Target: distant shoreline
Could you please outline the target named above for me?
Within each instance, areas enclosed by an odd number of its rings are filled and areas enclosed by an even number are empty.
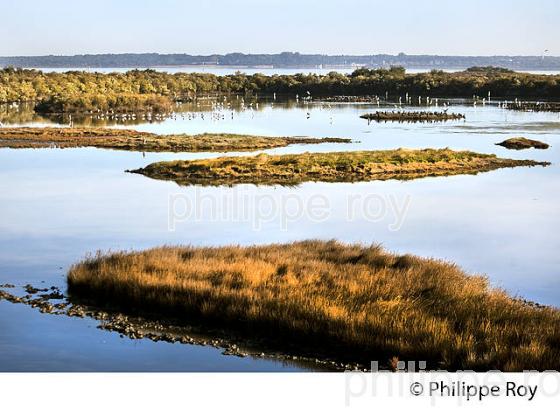
[[[408,69],[428,69],[460,70],[474,66],[494,66],[517,70],[528,70],[551,71],[560,70],[560,56],[451,56],[429,55],[410,55],[402,53],[395,55],[386,54],[364,55],[340,55],[302,54],[295,52],[284,52],[276,54],[249,54],[237,53],[202,55],[145,53],[62,55],[30,56],[0,56],[0,66],[11,66],[25,68],[119,68],[151,67],[155,68],[168,67],[212,67],[235,68],[257,68],[268,67],[276,69],[310,68],[317,69],[366,67],[371,68],[387,68],[391,66],[401,66]]]
[[[141,71],[152,70],[157,72],[173,74],[180,73],[194,73],[212,74],[221,76],[232,75],[238,72],[249,75],[257,74],[274,75],[313,74],[325,75],[331,72],[338,72],[342,74],[349,74],[358,68],[377,69],[386,69],[390,67],[329,66],[318,67],[314,66],[251,66],[219,65],[163,65],[141,66],[121,66],[117,67],[107,66],[84,66],[80,67],[74,66],[25,66],[0,65],[0,70],[12,67],[17,69],[36,70],[45,73],[65,73],[71,71],[79,71],[89,73],[99,73],[103,74],[116,73],[124,73],[136,70]],[[456,73],[467,70],[469,67],[430,68],[426,67],[404,67],[407,74],[415,74],[428,73],[433,70],[449,73]],[[523,74],[546,75],[560,75],[560,67],[556,69],[516,69],[515,72]]]
[[[234,65],[219,65],[184,64],[179,65],[161,65],[139,66],[45,66],[12,66],[16,68],[33,69],[41,70],[50,69],[85,70],[94,71],[97,69],[136,70],[145,70],[154,69],[158,70],[170,68],[171,69],[191,68],[196,69],[235,69],[242,70],[246,69],[255,70],[331,70],[352,70],[363,67],[372,69],[381,68],[390,68],[390,66],[383,67],[381,66],[359,66],[355,65],[341,66],[336,65],[330,66],[316,66],[312,65],[290,66],[284,66]],[[426,67],[404,66],[407,71],[423,71],[428,72],[432,70],[440,70],[450,72],[463,71],[471,67],[465,66],[433,67]],[[517,72],[531,73],[540,72],[549,72],[553,73],[560,72],[560,66],[556,68],[516,69]],[[9,67],[12,65],[0,65],[0,69]]]

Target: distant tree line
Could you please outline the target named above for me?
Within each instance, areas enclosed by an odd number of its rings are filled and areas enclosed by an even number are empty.
[[[135,68],[142,67],[192,65],[258,66],[269,65],[276,67],[291,67],[340,66],[363,65],[370,67],[378,67],[401,66],[412,68],[429,68],[433,67],[462,69],[472,66],[497,66],[520,70],[560,70],[560,57],[550,56],[449,56],[427,55],[410,55],[403,53],[395,55],[386,54],[366,55],[341,55],[303,54],[295,52],[284,52],[275,54],[250,54],[238,53],[202,55],[145,53],[101,54],[92,54],[65,56],[54,55],[40,56],[24,56],[0,57],[0,67],[11,66],[26,68],[56,67],[65,68],[110,67],[128,67]]]
[[[520,73],[505,69],[490,67],[474,67],[461,72],[449,73],[435,70],[427,73],[407,74],[401,66],[388,69],[358,69],[350,74],[334,72],[324,75],[310,74],[276,75],[269,76],[261,74],[248,75],[240,73],[224,76],[196,73],[165,73],[152,70],[134,70],[124,73],[114,73],[106,74],[77,71],[62,73],[45,73],[35,70],[7,68],[0,71],[0,103],[25,102],[36,102],[38,111],[49,112],[125,111],[164,111],[170,108],[174,102],[191,100],[199,95],[228,93],[269,95],[273,94],[306,97],[322,97],[338,95],[374,95],[395,97],[407,94],[411,96],[452,97],[492,96],[498,98],[560,99],[560,74],[555,76]]]

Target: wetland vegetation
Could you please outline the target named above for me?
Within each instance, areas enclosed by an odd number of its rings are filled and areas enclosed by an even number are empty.
[[[168,96],[149,93],[145,94],[122,92],[121,93],[97,94],[89,92],[76,95],[57,95],[51,96],[37,103],[34,109],[37,113],[44,114],[77,113],[108,113],[112,114],[135,113],[146,113],[163,114],[172,112],[174,107],[174,102]]]
[[[446,176],[460,174],[471,174],[509,167],[543,165],[549,163],[526,160],[503,159],[491,154],[481,154],[468,151],[455,151],[448,149],[424,149],[420,150],[399,149],[382,151],[362,151],[274,155],[260,154],[255,156],[235,157],[225,157],[187,161],[183,160],[153,163],[144,168],[128,171],[157,179],[174,181],[182,185],[226,185],[246,183],[269,185],[295,185],[308,181],[339,182],[351,182],[396,179],[410,179],[431,176]]]
[[[158,342],[207,344],[224,349],[226,354],[247,355],[237,347],[254,340],[261,358],[263,344],[284,353],[268,358],[309,357],[333,369],[364,368],[373,358],[385,363],[395,359],[427,360],[432,368],[459,369],[559,369],[559,311],[512,297],[498,289],[492,289],[485,278],[468,275],[450,263],[404,255],[392,255],[375,246],[345,245],[335,242],[308,241],[285,245],[241,247],[164,247],[141,252],[97,254],[73,266],[68,277],[70,299],[59,288],[25,287],[26,296],[13,295],[8,282],[0,292],[0,299],[31,306],[46,314],[86,317],[100,320],[99,329],[116,331],[132,339],[146,338]],[[148,70],[109,74],[74,72],[61,74],[9,69],[0,71],[0,98],[14,107],[20,123],[33,122],[33,118],[19,110],[27,100],[36,111],[50,115],[67,111],[75,121],[81,112],[104,117],[133,112],[146,113],[133,119],[148,122],[148,113],[163,113],[188,100],[194,111],[204,109],[202,95],[211,94],[212,110],[230,109],[229,101],[249,102],[271,93],[290,95],[293,106],[308,108],[293,98],[297,93],[302,101],[323,100],[335,111],[334,102],[378,103],[383,99],[409,95],[406,101],[424,101],[429,96],[465,96],[521,98],[544,91],[544,97],[555,98],[559,76],[524,75],[506,70],[476,69],[456,74],[435,72],[409,75],[397,68],[389,70],[357,70],[351,74],[266,76],[258,75],[165,74]],[[492,148],[494,141],[466,142],[471,151],[453,151],[449,149],[400,149],[371,152],[381,146],[422,146],[424,140],[416,138],[414,124],[406,124],[410,139],[399,139],[403,131],[367,141],[355,152],[310,153],[235,157],[154,163],[131,172],[188,185],[230,185],[240,183],[294,185],[307,181],[346,182],[472,174],[507,167],[549,165],[545,162],[508,159],[472,152]],[[261,150],[294,144],[347,143],[352,141],[342,138],[268,137],[235,134],[163,135],[112,128],[0,128],[0,148],[62,148],[89,147],[148,152],[216,152]],[[126,218],[110,217],[122,200],[91,179],[86,182],[99,185],[99,197],[108,209],[94,221],[106,231],[121,229],[130,233],[122,246],[141,247],[135,240],[168,244],[173,237],[159,234],[167,229],[142,231],[146,210],[126,209]],[[49,207],[50,187],[60,181],[47,179],[40,203],[51,214],[65,215],[69,209]],[[185,329],[190,320],[196,322],[197,332],[218,331],[211,341],[193,338]],[[331,232],[333,237],[357,241],[358,229],[345,225]],[[138,178],[141,188],[135,202],[149,204],[158,195]],[[353,109],[348,121],[339,121],[357,136],[361,122]],[[221,236],[222,226],[206,229],[200,240],[209,243]],[[517,138],[499,144],[540,147],[538,141]],[[230,229],[245,242],[258,241],[237,225]],[[447,227],[445,219],[436,219],[427,203],[428,224]],[[409,113],[412,123],[431,116],[429,122],[442,114]],[[473,196],[468,190],[460,200],[466,207],[456,218],[461,221]],[[420,243],[443,233],[441,229],[430,235],[420,223]],[[8,155],[21,155],[17,162],[25,165],[32,153],[23,150]],[[115,172],[148,164],[131,160]],[[406,246],[418,249],[418,242],[400,233]],[[297,135],[299,128],[282,128],[278,135]],[[251,95],[251,99],[233,96],[222,103],[222,93]],[[498,185],[489,183],[481,196],[486,199]],[[85,209],[96,219],[98,201],[90,201],[94,206]],[[449,139],[451,145],[464,150],[466,139],[459,142]],[[277,124],[292,123],[293,117],[279,117]],[[18,203],[13,206],[11,217],[20,215]],[[114,191],[126,192],[128,179]],[[110,249],[114,241],[100,242],[102,248]],[[243,133],[248,124],[242,122],[236,130]],[[552,266],[555,261],[547,253],[545,262]],[[118,225],[131,215],[131,225]],[[435,195],[434,202],[450,205]],[[90,225],[78,234],[88,236]],[[477,223],[466,220],[474,232]],[[26,174],[16,184],[25,185]],[[115,155],[109,152],[95,152],[100,155]]]
[[[385,361],[395,357],[401,360],[427,360],[429,368],[521,371],[525,369],[554,369],[560,366],[560,313],[557,309],[535,305],[512,297],[500,289],[491,288],[486,277],[468,275],[455,265],[443,261],[389,253],[378,246],[347,245],[334,241],[305,241],[282,245],[207,247],[165,247],[137,252],[98,253],[73,266],[67,275],[70,296],[103,306],[117,307],[127,311],[183,320],[187,322],[195,320],[245,333],[252,337],[265,334],[280,341],[331,353],[338,358],[367,365],[373,359]]]
[[[17,127],[13,128],[0,128],[0,148],[65,148],[92,147],[132,151],[155,152],[206,152],[251,151],[282,147],[292,144],[349,143],[351,139],[337,138],[281,137],[264,137],[247,135],[227,134],[214,134],[188,135],[184,134],[172,135],[159,135],[127,129],[105,128],[82,128]]]
[[[450,73],[434,70],[428,73],[408,74],[400,66],[387,69],[372,69],[360,68],[349,74],[332,72],[325,75],[309,74],[280,75],[246,74],[239,73],[222,76],[199,73],[178,73],[172,74],[150,70],[132,70],[125,73],[113,73],[107,74],[73,71],[62,73],[46,73],[36,70],[7,68],[0,70],[0,103],[35,102],[37,110],[48,113],[65,112],[95,113],[99,112],[166,111],[176,102],[191,100],[201,95],[226,93],[247,94],[275,94],[308,98],[344,95],[376,95],[386,97],[410,96],[455,97],[470,98],[474,96],[504,98],[536,98],[547,99],[560,98],[560,76],[522,73],[500,68],[488,67],[474,67],[461,72]]]

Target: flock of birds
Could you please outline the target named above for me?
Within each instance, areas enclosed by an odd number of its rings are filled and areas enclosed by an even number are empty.
[[[204,99],[196,100],[191,106],[181,107],[179,103],[177,111],[167,114],[154,113],[134,114],[96,114],[91,117],[98,120],[108,120],[118,122],[138,121],[147,122],[158,122],[168,119],[176,120],[178,119],[190,121],[199,119],[200,120],[223,121],[227,119],[234,120],[237,113],[248,113],[250,119],[255,119],[255,113],[260,110],[258,100],[245,101],[244,97],[237,95],[234,101],[223,96],[223,99]],[[403,111],[406,106],[444,107],[443,111],[446,112],[449,108],[449,102],[445,101],[440,104],[439,99],[426,96],[412,97],[407,93],[393,102],[389,102],[388,94],[384,100],[378,96],[372,96],[370,102],[378,107],[385,106],[391,106],[397,111]],[[305,112],[305,118],[310,120],[312,111],[310,104],[314,101],[309,90],[304,97],[295,94],[295,103],[307,108]],[[320,110],[329,110],[329,121],[332,125],[334,121],[333,104],[329,102],[318,100],[319,104],[315,106]],[[484,106],[490,99],[490,92],[487,98],[479,98],[473,95],[473,106],[480,104]],[[274,108],[276,100],[276,92],[269,104],[270,108]],[[508,101],[498,102],[498,107],[508,108]]]
[[[259,111],[260,105],[256,99],[247,102],[244,97],[237,95],[234,101],[223,96],[223,99],[201,99],[182,107],[178,104],[177,110],[168,114],[152,113],[138,114],[118,114],[106,113],[92,115],[92,119],[119,122],[139,121],[151,123],[155,121],[159,122],[168,119],[175,120],[179,119],[188,121],[197,120],[223,121],[227,119],[234,120],[236,115],[247,113],[250,119],[255,119],[255,113]],[[301,97],[296,93],[295,98],[295,103],[305,108],[305,119],[311,119],[311,104],[314,100],[308,91],[305,96]],[[334,112],[332,103],[319,100],[319,104],[314,107],[329,112],[328,120],[330,124],[334,124]],[[413,105],[413,98],[406,93],[403,105],[403,96],[398,98],[398,103],[392,104],[396,110],[404,110],[404,105]],[[439,107],[439,98],[418,97],[417,104],[421,105]],[[372,102],[378,107],[388,104],[378,96],[374,96]],[[269,107],[273,109],[276,102],[276,93],[274,93],[272,99],[269,103]],[[445,101],[442,105],[447,108],[449,104]]]
[[[177,104],[177,109],[173,112],[165,114],[148,112],[139,114],[115,113],[108,112],[91,114],[90,117],[95,120],[104,120],[118,123],[135,122],[158,122],[169,119],[174,120],[178,119],[187,121],[198,120],[222,121],[227,120],[234,120],[237,114],[246,115],[251,119],[255,119],[255,113],[259,111],[262,106],[255,98],[250,101],[246,101],[244,97],[239,95],[233,100],[223,96],[223,99],[199,99],[194,102],[185,104]],[[308,120],[311,116],[311,110],[308,104],[312,102],[310,94],[302,98],[296,94],[295,98],[296,104],[302,104],[308,108],[305,115]],[[332,105],[327,103],[320,106],[320,109],[332,110]],[[273,99],[269,104],[270,109],[275,108],[276,96],[274,92]],[[333,114],[329,118],[330,123],[333,124]],[[69,116],[69,123],[71,120],[71,116]]]
[[[224,98],[210,99],[202,98],[183,105],[178,103],[175,111],[167,114],[161,113],[125,113],[101,112],[89,115],[92,120],[116,123],[141,123],[146,122],[151,123],[178,119],[187,121],[202,120],[209,120],[213,122],[229,120],[234,120],[237,115],[246,115],[251,119],[255,119],[255,113],[259,111],[261,107],[256,97],[247,102],[243,96],[238,95],[233,99]],[[411,97],[407,92],[404,96],[400,96],[390,102],[387,93],[384,100],[378,96],[368,96],[368,103],[378,106],[392,106],[396,112],[402,112],[408,106],[442,107],[445,113],[449,108],[449,102],[444,101],[440,104],[439,99],[426,96]],[[329,101],[314,100],[309,91],[302,97],[296,94],[295,99],[296,105],[304,108],[305,118],[310,120],[312,113],[312,102],[315,109],[328,111],[328,120],[331,126],[334,122],[334,115],[333,104]],[[473,96],[472,103],[474,107],[480,104],[484,107],[490,100],[490,92],[486,99]],[[504,109],[513,104],[520,104],[516,98],[513,102],[497,100],[496,105]],[[269,108],[274,109],[276,101],[276,93],[274,93],[271,101],[267,101]],[[75,122],[71,114],[64,117],[68,125],[73,126]],[[8,110],[12,109],[19,110],[19,103],[12,103],[6,106]],[[4,126],[1,121],[0,126]]]

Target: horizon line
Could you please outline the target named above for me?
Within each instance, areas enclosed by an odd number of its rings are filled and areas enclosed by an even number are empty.
[[[523,57],[546,58],[560,58],[560,55],[548,55],[542,54],[538,55],[522,54],[491,54],[493,55],[479,54],[466,55],[458,54],[436,54],[424,53],[412,54],[401,52],[395,54],[387,53],[365,54],[332,54],[316,52],[311,53],[307,52],[290,51],[274,52],[252,52],[248,53],[235,51],[224,53],[196,54],[191,54],[187,52],[182,52],[164,53],[153,51],[146,51],[144,52],[111,52],[91,53],[69,54],[45,54],[23,55],[0,55],[0,58],[28,58],[51,57],[68,57],[91,56],[101,56],[110,55],[114,56],[123,55],[186,55],[196,57],[202,57],[225,56],[235,54],[250,56],[261,55],[265,55],[270,56],[286,54],[294,54],[306,56],[344,57],[362,57],[383,56],[400,57],[398,56],[417,57],[422,57],[426,56],[433,57],[464,57],[468,58],[481,57],[485,57],[489,58],[496,57]]]

